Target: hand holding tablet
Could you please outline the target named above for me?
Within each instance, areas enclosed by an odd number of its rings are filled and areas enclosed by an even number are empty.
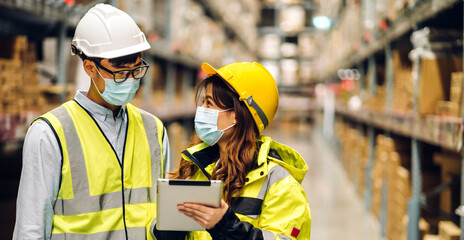
[[[156,227],[158,230],[181,231],[201,231],[205,229],[193,219],[178,211],[178,204],[190,203],[196,203],[213,207],[219,207],[221,203],[222,187],[222,181],[219,180],[205,181],[179,180],[165,179],[158,179],[157,223]]]

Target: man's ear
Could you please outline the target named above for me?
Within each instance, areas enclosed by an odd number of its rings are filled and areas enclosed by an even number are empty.
[[[83,66],[85,71],[90,78],[96,78],[98,73],[97,72],[95,65],[96,64],[91,61],[92,60],[86,59],[83,62]]]

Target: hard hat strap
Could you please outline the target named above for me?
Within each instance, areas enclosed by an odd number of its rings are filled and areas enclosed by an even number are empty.
[[[88,57],[79,49],[75,46],[76,45],[71,44],[71,54],[73,55],[77,55],[83,60],[87,59]]]
[[[259,106],[253,99],[251,95],[249,97],[245,98],[240,98],[241,101],[246,101],[249,106],[253,108],[254,108],[262,122],[264,126],[265,129],[268,125],[269,124],[268,119],[263,111]]]

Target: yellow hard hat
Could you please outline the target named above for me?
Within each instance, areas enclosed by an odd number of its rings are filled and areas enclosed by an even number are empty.
[[[240,62],[227,65],[217,70],[207,63],[203,62],[201,65],[202,70],[209,76],[217,74],[227,82],[238,94],[241,101],[245,102],[257,126],[260,133],[266,128],[273,119],[277,110],[279,102],[279,95],[276,83],[269,71],[260,64],[256,62],[251,63],[247,62]]]

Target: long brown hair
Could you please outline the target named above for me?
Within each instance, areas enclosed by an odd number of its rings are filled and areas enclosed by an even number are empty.
[[[236,124],[233,128],[233,132],[226,147],[226,155],[222,154],[210,179],[222,180],[224,184],[223,192],[226,203],[231,204],[242,193],[247,173],[250,171],[257,152],[257,145],[256,140],[259,135],[259,132],[253,119],[244,102],[240,101],[237,93],[219,76],[214,75],[207,78],[199,84],[196,90],[196,97],[197,101],[203,97],[202,95],[207,86],[211,84],[212,88],[213,101],[222,109],[231,109],[235,112]],[[179,168],[171,174],[173,179],[188,179],[194,175],[198,168],[193,162],[185,160],[181,158]],[[189,146],[192,146],[201,142],[196,135]]]

